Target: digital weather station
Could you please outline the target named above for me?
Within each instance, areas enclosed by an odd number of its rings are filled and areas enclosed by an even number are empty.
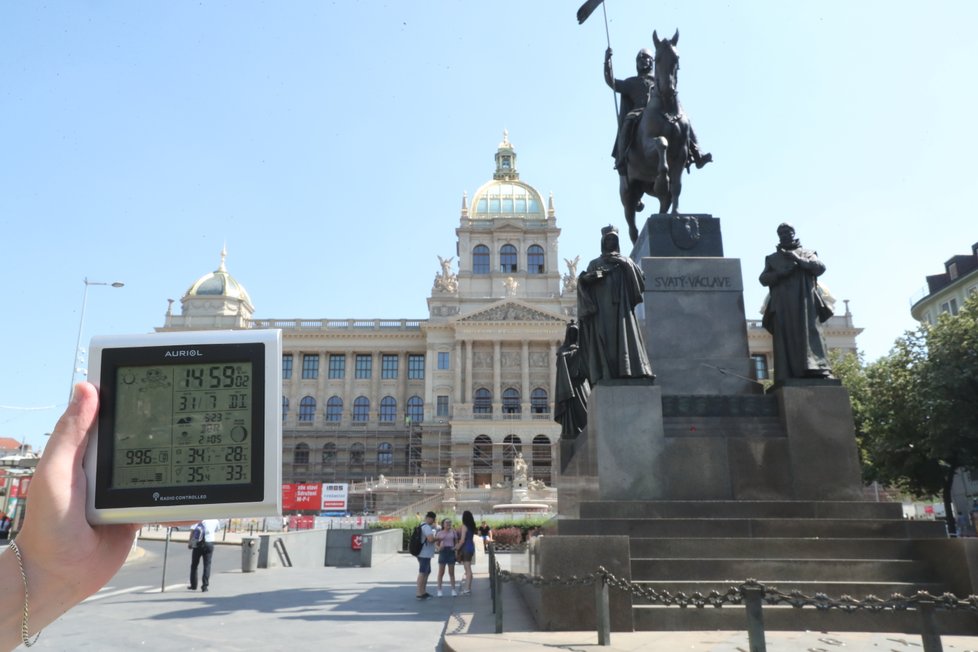
[[[281,367],[282,347],[280,330],[208,331],[93,337],[90,346],[90,381],[99,388],[99,414],[89,440],[85,461],[88,484],[87,519],[92,523],[144,523],[237,517],[275,516],[281,514]]]

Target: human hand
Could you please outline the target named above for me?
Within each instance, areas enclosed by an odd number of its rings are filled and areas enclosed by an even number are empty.
[[[87,478],[82,464],[88,435],[97,417],[98,399],[96,387],[88,383],[77,383],[74,388],[69,405],[57,424],[38,464],[28,492],[29,506],[23,528],[17,539],[23,558],[30,589],[31,629],[38,630],[79,601],[101,588],[121,567],[130,551],[138,526],[133,524],[91,526],[86,519]]]

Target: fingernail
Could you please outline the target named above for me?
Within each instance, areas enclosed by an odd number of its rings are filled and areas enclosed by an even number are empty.
[[[80,400],[80,396],[78,390],[78,384],[75,384],[72,389],[71,395],[69,403],[69,406],[73,406],[77,404]]]

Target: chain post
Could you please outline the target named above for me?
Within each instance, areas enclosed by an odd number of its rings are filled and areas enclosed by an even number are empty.
[[[943,652],[943,647],[940,634],[936,625],[935,616],[934,603],[929,601],[923,601],[918,604],[917,609],[920,621],[922,645],[924,652]]]
[[[608,580],[606,569],[600,567],[596,575],[594,583],[595,589],[597,634],[598,634],[598,646],[611,646],[611,641],[610,604]]]
[[[763,588],[755,584],[746,584],[741,587],[746,610],[748,639],[750,652],[766,652],[766,645],[762,611],[762,599],[764,592]]]
[[[498,575],[499,568],[495,558],[494,546],[491,542],[488,547],[490,578],[491,601],[494,614],[496,611],[496,603],[497,599],[496,586],[496,579]]]
[[[502,574],[497,571],[495,582],[495,634],[503,634],[503,607],[502,584]]]

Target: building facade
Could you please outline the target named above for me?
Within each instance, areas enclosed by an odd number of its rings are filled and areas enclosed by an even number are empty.
[[[179,315],[170,307],[160,331],[220,328],[280,328],[283,334],[283,482],[350,482],[402,476],[442,477],[450,467],[461,486],[497,485],[512,479],[514,459],[522,453],[530,477],[551,486],[560,467],[556,455],[560,427],[552,420],[556,351],[562,342],[567,321],[576,317],[576,259],[563,261],[567,270],[562,273],[558,251],[559,234],[554,201],[520,179],[515,150],[506,133],[496,151],[493,177],[461,202],[455,256],[442,259],[427,301],[429,314],[426,319],[290,320],[256,318],[249,294],[227,271],[224,251],[219,268],[197,280],[183,296]],[[770,337],[755,320],[748,323],[749,341],[761,379],[770,365]],[[855,350],[855,329],[847,309],[845,317],[832,318],[827,333],[830,345]]]
[[[926,276],[927,287],[916,300],[912,302],[911,313],[914,318],[921,323],[934,324],[941,313],[956,315],[960,307],[969,295],[978,293],[978,242],[972,245],[970,255],[955,255],[944,263],[945,271],[939,274]]]

